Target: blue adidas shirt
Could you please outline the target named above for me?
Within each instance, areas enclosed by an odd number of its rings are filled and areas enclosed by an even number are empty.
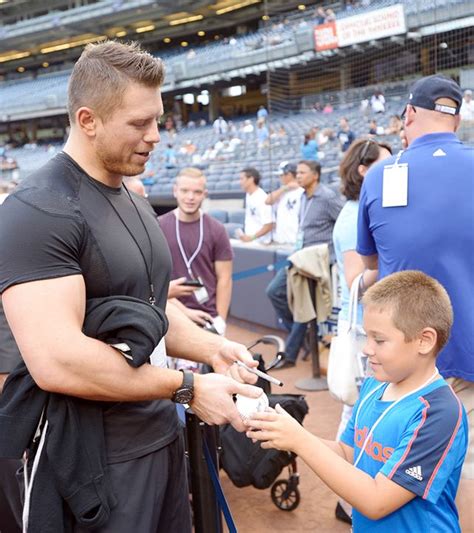
[[[359,205],[357,251],[364,256],[378,254],[380,278],[397,271],[413,269],[420,270],[437,279],[446,289],[451,299],[454,311],[454,322],[450,340],[437,359],[437,366],[444,377],[457,377],[474,382],[474,306],[472,301],[474,293],[474,149],[461,143],[453,133],[437,133],[423,136],[415,140],[401,156],[400,163],[408,163],[408,206],[382,208],[383,167],[394,163],[395,157],[387,159],[371,167],[364,180]]]
[[[455,501],[462,466],[467,447],[468,433],[467,417],[459,400],[444,380],[441,378],[403,400],[387,413],[377,426],[357,466],[374,478],[379,472],[416,495],[414,499],[396,511],[379,520],[370,520],[353,508],[353,522],[354,532],[387,533],[454,533],[460,531]],[[369,377],[362,386],[360,397],[354,408],[352,417],[341,438],[342,442],[354,449],[354,462],[359,456],[366,438],[378,418],[392,403],[380,399],[387,385]]]

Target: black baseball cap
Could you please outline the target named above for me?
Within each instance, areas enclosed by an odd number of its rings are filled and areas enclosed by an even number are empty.
[[[461,89],[455,81],[443,75],[438,74],[422,78],[414,83],[411,89],[408,101],[408,104],[416,107],[420,107],[429,110],[433,110],[447,114],[454,115],[459,114],[463,98]],[[448,98],[452,100],[456,103],[456,107],[448,105],[438,104],[435,101],[441,98]]]

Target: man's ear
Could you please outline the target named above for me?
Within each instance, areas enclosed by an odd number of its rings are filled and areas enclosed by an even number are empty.
[[[419,354],[426,355],[430,353],[435,349],[437,341],[437,333],[435,329],[430,327],[425,327],[419,335]]]
[[[461,116],[459,114],[454,117],[455,124],[454,127],[454,131],[455,133],[458,129],[460,125],[461,120]]]
[[[93,110],[87,107],[80,107],[76,113],[76,123],[82,132],[91,137],[95,136],[96,132],[97,124],[97,117]]]
[[[416,111],[414,109],[411,105],[407,105],[407,107],[405,117],[405,126],[409,126],[415,119],[416,115]]]

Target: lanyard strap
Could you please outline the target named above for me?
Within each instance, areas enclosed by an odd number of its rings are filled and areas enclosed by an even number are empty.
[[[396,159],[393,165],[394,166],[396,167],[399,163],[399,161],[404,151],[402,150],[400,150],[397,154]]]
[[[143,219],[130,193],[123,182],[122,186],[125,190],[134,208],[146,235],[150,248],[150,265],[148,265],[145,255],[135,236],[132,232],[119,212],[110,199],[102,190],[99,186],[95,184],[93,178],[91,178],[91,182],[94,187],[104,198],[108,203],[130,236],[137,247],[140,254],[143,260],[148,279],[150,295],[148,300],[150,304],[154,305],[156,301],[152,277],[153,267],[153,248],[151,238]]]
[[[203,440],[203,449],[206,462],[218,501],[219,506],[223,513],[230,533],[237,533],[237,531],[234,520],[224,494],[216,469],[216,467],[213,461],[205,438]]]
[[[354,463],[354,466],[357,466],[376,428],[388,412],[406,398],[418,392],[428,385],[433,380],[438,376],[439,372],[436,367],[432,376],[418,388],[404,395],[394,402],[389,405],[380,415],[372,426]],[[359,415],[362,407],[368,398],[374,394],[383,387],[387,383],[382,383],[368,394],[362,401],[359,406],[357,413],[354,427],[357,428]]]
[[[188,258],[185,251],[181,240],[179,224],[179,217],[178,210],[175,214],[176,224],[176,236],[179,249],[184,263],[189,273],[192,278],[194,277],[192,273],[191,266],[193,262],[198,255],[202,247],[204,235],[203,220],[202,212],[200,213],[199,224],[199,238],[197,247],[194,252],[188,260]]]

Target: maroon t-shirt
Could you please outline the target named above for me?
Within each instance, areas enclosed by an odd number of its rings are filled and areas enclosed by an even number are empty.
[[[193,309],[200,309],[209,313],[213,317],[217,316],[216,303],[216,286],[217,280],[214,265],[215,261],[230,261],[234,257],[228,236],[223,224],[204,213],[203,218],[203,242],[200,252],[193,261],[191,267],[194,278],[200,277],[204,284],[209,295],[209,300],[201,304],[198,303],[194,295],[180,298],[181,302],[186,306]],[[158,218],[159,224],[168,242],[172,257],[172,279],[183,277],[190,278],[189,274],[178,245],[176,233],[176,213],[172,211]],[[181,240],[187,259],[191,258],[198,246],[200,222],[199,220],[192,222],[179,221],[179,228]]]

